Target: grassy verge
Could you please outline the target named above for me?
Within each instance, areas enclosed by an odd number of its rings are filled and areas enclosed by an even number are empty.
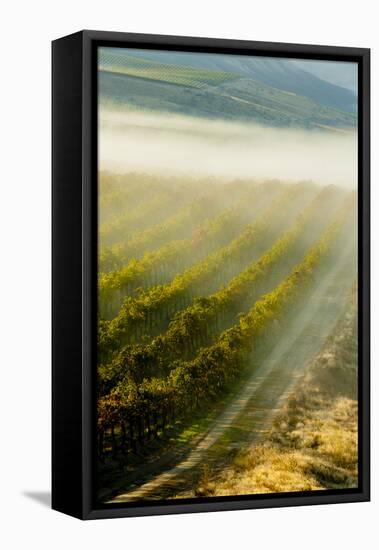
[[[247,451],[239,453],[220,474],[214,474],[207,468],[192,496],[215,496],[270,493],[357,487],[357,326],[356,303],[352,299],[333,333],[328,339],[323,349],[313,360],[276,417],[272,427],[266,437]]]

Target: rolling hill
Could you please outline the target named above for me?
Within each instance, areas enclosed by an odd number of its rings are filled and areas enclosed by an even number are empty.
[[[106,50],[114,55],[127,57],[131,55],[136,58],[158,62],[162,64],[177,65],[190,68],[224,72],[255,80],[272,87],[305,96],[322,105],[353,113],[357,113],[357,103],[356,94],[352,91],[327,81],[305,69],[305,62],[283,58],[273,58],[250,56],[227,55],[184,52],[156,51],[152,50],[123,50],[111,48]]]
[[[226,71],[191,67],[159,62],[155,60],[147,59],[117,51],[106,49],[101,52],[99,60],[99,80],[100,102],[142,110],[169,112],[216,119],[249,121],[273,127],[330,128],[348,129],[356,127],[356,115],[317,103],[308,97],[271,86],[261,81]]]

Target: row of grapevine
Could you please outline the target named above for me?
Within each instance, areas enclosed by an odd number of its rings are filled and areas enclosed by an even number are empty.
[[[146,174],[133,173],[123,174],[116,174],[105,171],[101,171],[99,175],[98,187],[99,215],[99,220],[100,224],[107,224],[116,217],[120,216],[126,210],[130,212],[148,202],[154,200],[157,196],[162,194],[177,193],[191,197],[196,197],[204,195],[204,188],[211,192],[217,187],[209,178],[202,180],[183,179],[179,180],[175,177],[158,177]],[[236,192],[239,193],[246,190],[247,184],[239,185],[237,181]],[[229,183],[224,187],[229,187]]]
[[[223,332],[213,345],[200,351],[196,358],[191,361],[180,360],[175,362],[168,376],[163,378],[152,378],[137,384],[125,377],[108,395],[100,397],[98,401],[98,430],[99,456],[103,455],[104,435],[108,429],[113,435],[112,440],[113,452],[116,453],[118,444],[115,435],[115,428],[120,430],[120,448],[124,453],[129,449],[135,450],[137,444],[142,444],[148,439],[157,435],[177,419],[203,403],[214,399],[236,378],[246,366],[253,350],[272,325],[302,294],[309,285],[317,269],[333,253],[333,245],[351,213],[352,201],[339,212],[336,219],[329,225],[315,245],[308,251],[303,259],[275,289],[260,298],[246,315],[242,316],[238,324]]]
[[[184,237],[193,230],[195,226],[207,216],[208,212],[214,210],[212,207],[212,201],[204,199],[193,201],[190,205],[185,205],[165,221],[161,223],[136,232],[129,239],[109,247],[102,247],[99,256],[99,272],[107,272],[119,269],[126,265],[130,259],[140,258],[146,252],[155,249],[169,241],[179,237]]]
[[[208,345],[218,332],[226,328],[228,323],[233,324],[236,314],[258,296],[272,287],[282,276],[282,271],[288,271],[285,259],[290,256],[293,263],[303,254],[308,242],[303,233],[311,233],[311,241],[314,241],[314,235],[321,231],[334,209],[329,207],[335,200],[335,189],[328,187],[322,190],[283,235],[277,239],[271,248],[231,280],[229,284],[210,296],[198,298],[189,306],[176,314],[167,331],[159,335],[150,343],[125,346],[111,363],[99,367],[99,379],[107,388],[126,373],[137,382],[141,382],[144,378],[166,374],[168,367],[174,359],[191,357],[200,346]]]
[[[171,241],[154,251],[145,253],[142,258],[130,260],[123,268],[104,273],[100,273],[98,285],[99,297],[99,310],[100,318],[108,319],[115,316],[124,297],[131,294],[138,288],[148,288],[160,284],[165,284],[178,272],[188,267],[231,240],[238,234],[246,223],[252,222],[261,210],[276,194],[266,188],[266,184],[235,195],[242,196],[235,205],[230,207],[214,218],[207,219],[193,230],[192,235],[186,239]]]
[[[294,203],[298,195],[302,196],[303,189],[297,185],[289,188],[264,211],[254,224],[246,226],[245,230],[228,245],[208,256],[203,260],[180,273],[169,283],[165,285],[159,285],[146,291],[142,291],[138,297],[127,296],[117,316],[110,321],[101,320],[99,324],[99,354],[102,360],[122,345],[128,343],[137,343],[145,335],[153,335],[165,327],[173,313],[188,306],[196,295],[208,293],[219,286],[223,279],[231,277],[251,261],[257,246],[261,246],[265,238],[270,242],[273,238],[273,219],[279,218],[284,206]]]
[[[152,224],[151,220],[154,219],[155,224],[163,221],[168,215],[172,215],[178,207],[183,205],[186,200],[193,200],[193,196],[186,194],[188,193],[174,192],[170,190],[160,192],[150,200],[145,201],[136,208],[131,209],[129,206],[117,216],[114,216],[111,221],[101,224],[99,231],[99,239],[102,246],[110,246],[118,242],[126,240],[130,238],[133,232],[144,229]]]
[[[99,58],[99,70],[134,77],[160,81],[192,88],[201,88],[207,85],[215,85],[238,78],[234,73],[170,64],[161,63],[156,61],[123,54],[117,54],[112,51],[101,50]]]
[[[190,238],[186,239],[171,241],[155,251],[145,253],[141,259],[131,260],[124,268],[106,273],[100,275],[98,286],[99,298],[99,313],[101,318],[108,318],[114,316],[117,312],[125,295],[130,295],[138,288],[146,288],[167,282],[180,268],[186,267],[205,256],[218,247],[222,246],[234,237],[241,230],[243,215],[237,207],[223,212],[214,219],[208,220],[198,226],[193,232]]]
[[[156,249],[173,240],[189,238],[198,225],[211,217],[215,216],[225,209],[225,203],[230,208],[245,205],[245,213],[247,204],[251,205],[253,214],[255,209],[278,193],[278,186],[272,186],[268,184],[253,185],[246,189],[244,185],[236,185],[236,189],[231,194],[230,185],[218,186],[210,186],[206,194],[200,191],[197,185],[190,188],[192,192],[198,190],[198,199],[187,205],[182,206],[179,210],[163,222],[152,225],[144,230],[137,231],[122,241],[111,246],[101,246],[99,256],[99,269],[101,273],[122,269],[131,260],[140,259],[143,254]]]
[[[131,210],[138,207],[144,203],[153,200],[156,195],[170,189],[170,186],[164,182],[157,184],[156,179],[150,176],[137,174],[117,175],[102,170],[99,175],[98,191],[99,223],[102,224],[107,222],[122,213],[126,206]]]

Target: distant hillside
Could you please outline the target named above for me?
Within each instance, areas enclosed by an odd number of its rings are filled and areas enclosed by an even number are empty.
[[[353,62],[313,61],[310,62],[306,60],[293,60],[294,64],[305,71],[314,75],[323,80],[333,84],[333,85],[348,89],[353,92],[355,96],[357,96],[358,84],[358,64]]]
[[[216,85],[229,80],[234,80],[239,77],[233,73],[195,68],[172,64],[166,64],[118,52],[103,49],[99,57],[99,61],[100,71],[112,73],[159,81],[196,88],[202,88],[208,85]]]
[[[99,57],[99,87],[101,102],[127,105],[137,109],[154,110],[229,120],[253,121],[267,126],[315,128],[319,127],[350,128],[356,126],[356,119],[354,115],[321,105],[306,97],[272,87],[260,82],[228,72],[205,69],[197,69],[161,63],[132,56],[107,51]]]
[[[107,49],[119,55],[132,55],[136,57],[152,60],[165,64],[171,64],[200,69],[231,73],[256,80],[273,87],[305,96],[323,105],[352,113],[357,113],[357,103],[356,94],[352,91],[327,81],[305,70],[304,62],[298,64],[293,59],[213,54],[201,54],[186,52],[177,52],[146,50],[135,50]]]

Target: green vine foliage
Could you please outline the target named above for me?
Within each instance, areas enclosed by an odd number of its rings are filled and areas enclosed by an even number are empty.
[[[186,320],[186,316],[177,316],[167,332],[148,346],[139,348],[136,357],[120,354],[120,363],[99,371],[98,424],[99,457],[104,453],[104,435],[110,432],[113,451],[119,445],[122,451],[132,450],[160,433],[182,416],[187,415],[195,408],[216,399],[239,376],[249,363],[252,354],[258,345],[275,324],[297,301],[303,297],[317,272],[331,257],[341,232],[347,225],[356,205],[356,197],[353,192],[346,199],[320,237],[307,251],[304,256],[272,290],[254,299],[250,310],[239,317],[238,321],[218,335],[212,344],[198,349],[195,356],[188,360],[170,355],[169,365],[164,361],[164,370],[159,365],[169,349],[180,348],[181,340],[168,342],[177,329],[180,333],[177,323]],[[269,251],[241,275],[233,279],[230,285],[212,297],[194,302],[191,312],[199,325],[191,325],[183,330],[186,336],[203,329],[211,317],[228,305],[232,295],[238,295],[240,288],[248,289],[250,283],[265,276],[278,259],[289,253],[291,244],[299,237],[312,213],[322,208],[323,202],[330,192],[326,188],[309,206],[286,233],[276,241]],[[119,443],[116,442],[115,429],[120,435]]]

